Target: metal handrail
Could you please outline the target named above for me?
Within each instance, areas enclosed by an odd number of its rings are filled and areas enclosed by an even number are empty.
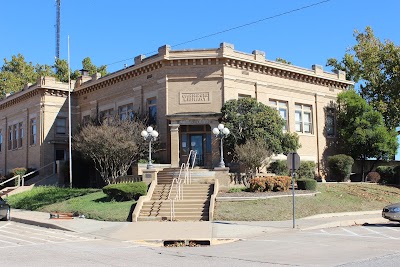
[[[5,181],[0,183],[0,187],[1,186],[9,182],[18,178],[19,179],[18,184],[18,188],[20,185],[20,183],[21,175],[17,175]]]
[[[191,150],[189,154],[189,155],[186,166],[185,175],[185,183],[190,184],[192,183],[191,174],[191,172],[193,169],[197,155],[197,151],[193,150]],[[190,163],[189,165],[190,161],[192,155],[192,160],[191,165]],[[188,169],[191,168],[190,170]]]
[[[34,173],[38,172],[43,169],[51,165],[55,166],[55,162],[52,162],[38,169],[26,174],[21,177],[22,181],[22,186],[24,186],[24,181],[25,177],[26,177]],[[53,173],[50,175],[54,175],[55,173],[55,168],[53,168]],[[38,181],[39,182],[47,178],[48,177],[44,177],[44,178]]]

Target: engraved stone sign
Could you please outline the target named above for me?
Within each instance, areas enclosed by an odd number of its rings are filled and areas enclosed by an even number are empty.
[[[189,92],[181,92],[180,95],[180,104],[187,104],[206,103],[211,103],[211,96],[210,92],[195,92],[197,93]]]

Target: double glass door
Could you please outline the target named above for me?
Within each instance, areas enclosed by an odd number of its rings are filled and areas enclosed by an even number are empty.
[[[190,126],[181,126],[180,141],[180,156],[181,164],[187,162],[189,155],[191,150],[196,151],[196,157],[194,165],[197,166],[206,166],[210,165],[211,161],[211,132],[207,132],[207,128],[206,125],[196,125]],[[193,161],[190,159],[190,163]]]

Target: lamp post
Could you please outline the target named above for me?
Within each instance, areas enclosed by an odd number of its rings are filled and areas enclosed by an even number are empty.
[[[224,160],[223,157],[223,138],[227,136],[230,132],[228,128],[226,128],[223,124],[219,124],[217,128],[213,128],[213,132],[216,137],[220,138],[220,160],[219,167],[224,168],[225,166]]]
[[[154,168],[152,164],[151,151],[151,143],[156,140],[159,134],[159,133],[150,126],[145,130],[144,129],[141,133],[141,135],[144,139],[144,140],[149,142],[149,155],[148,160],[147,169],[151,169]]]

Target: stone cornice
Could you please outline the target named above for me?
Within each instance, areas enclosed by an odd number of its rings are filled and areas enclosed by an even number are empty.
[[[74,90],[74,94],[80,96],[112,85],[150,72],[164,67],[168,68],[175,67],[215,65],[222,65],[226,67],[241,69],[244,71],[264,74],[297,81],[335,88],[343,90],[354,83],[338,77],[336,74],[316,71],[272,61],[265,60],[265,54],[260,59],[259,55],[252,59],[253,55],[233,50],[226,52],[219,49],[202,49],[197,50],[184,50],[170,51],[165,54],[156,54],[148,58],[140,57],[137,58],[137,64],[113,73],[97,80],[91,81],[84,83]]]
[[[223,64],[227,67],[229,67],[253,72],[282,78],[324,86],[345,90],[348,86],[353,84],[352,82],[345,80],[340,80],[332,78],[325,77],[312,73],[312,71],[298,68],[300,70],[294,70],[298,67],[290,67],[282,66],[280,69],[277,64],[277,66],[272,66],[267,60],[265,63],[257,62],[251,62],[238,59],[226,58]]]
[[[39,88],[35,88],[37,89],[31,90],[29,91],[12,98],[8,99],[6,98],[4,102],[2,101],[4,103],[0,103],[0,110],[3,110],[19,103],[26,100],[31,98],[36,95],[40,93],[39,90]]]

